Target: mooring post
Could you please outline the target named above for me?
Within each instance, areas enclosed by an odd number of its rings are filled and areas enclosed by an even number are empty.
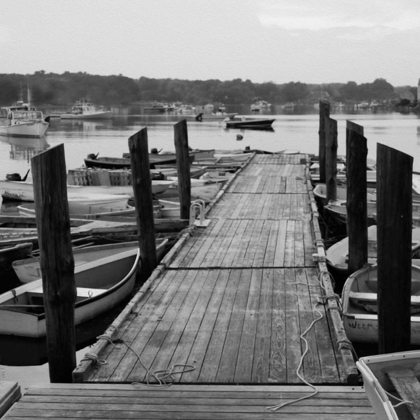
[[[64,145],[62,144],[51,148],[33,157],[31,161],[38,237],[40,252],[40,261],[46,320],[46,331],[49,372],[51,383],[72,383],[72,372],[76,366],[75,327],[74,306],[76,299],[76,289],[74,273],[74,261],[72,249],[70,230],[70,221],[67,194],[67,179],[65,162]]]
[[[337,200],[337,151],[338,147],[337,134],[337,121],[327,116],[325,118],[325,126],[326,148],[326,163],[325,167],[326,169],[325,173],[326,177],[326,199],[327,203],[331,200]]]
[[[176,151],[176,155],[178,179],[178,183],[180,203],[180,215],[181,219],[190,219],[191,191],[191,185],[190,170],[188,141],[187,122],[185,119],[174,125],[174,138]]]
[[[319,123],[319,163],[320,177],[319,182],[324,183],[326,180],[326,141],[325,122],[325,118],[330,116],[330,103],[324,100],[319,100],[319,118],[320,116]]]
[[[379,353],[389,353],[409,350],[411,338],[411,327],[410,323],[411,311],[411,257],[412,235],[412,179],[413,157],[378,143],[377,148],[377,223],[378,304],[378,345]]]
[[[347,121],[346,128],[346,167],[347,189],[347,231],[349,248],[348,267],[348,273],[350,274],[361,268],[366,264],[368,259],[367,204],[367,194],[366,161],[368,152],[367,145],[367,140],[363,135],[363,127],[350,121]]]
[[[128,139],[128,143],[131,161],[131,171],[138,230],[141,259],[141,264],[140,279],[143,281],[147,280],[157,265],[156,243],[154,222],[153,207],[152,185],[149,162],[147,128],[144,128]]]

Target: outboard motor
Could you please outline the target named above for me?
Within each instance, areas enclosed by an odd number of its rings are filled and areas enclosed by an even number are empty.
[[[96,155],[92,153],[93,154],[88,154],[87,157],[88,159],[95,160],[99,154],[98,152]]]
[[[6,176],[6,180],[11,181],[17,181],[22,182],[26,181],[28,175],[30,171],[30,168],[22,179],[19,173],[7,174]]]

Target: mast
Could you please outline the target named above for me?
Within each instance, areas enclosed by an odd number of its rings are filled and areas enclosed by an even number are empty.
[[[31,104],[31,98],[29,84],[27,86],[27,102],[29,108]]]

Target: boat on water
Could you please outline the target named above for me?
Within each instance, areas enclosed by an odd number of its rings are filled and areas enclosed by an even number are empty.
[[[33,247],[33,242],[28,242],[24,243],[9,245],[0,245],[0,273],[5,270],[12,266],[13,261],[29,257],[31,254]]]
[[[114,238],[136,234],[137,230],[136,221],[130,219],[121,221],[117,220],[85,219],[70,218],[70,237],[74,240],[91,235],[95,235]],[[35,215],[31,217],[11,215],[0,215],[0,246],[12,245],[27,242],[38,243],[38,234]]]
[[[212,121],[221,122],[227,118],[229,119],[233,119],[239,113],[227,113],[219,112],[217,113],[199,113],[194,117],[196,121],[203,122],[210,122]]]
[[[89,154],[84,160],[85,165],[90,168],[117,169],[127,168],[131,168],[131,161],[130,157],[125,154],[122,158],[116,157],[98,157],[93,154]],[[155,165],[160,164],[170,164],[176,163],[176,154],[172,153],[165,154],[151,153],[149,155],[149,162],[150,168],[155,168]],[[189,155],[190,164],[193,162],[195,157],[193,153]]]
[[[75,279],[77,294],[74,311],[75,326],[94,318],[102,313],[111,309],[130,295],[134,288],[136,275],[140,262],[140,252],[137,241],[133,243],[112,245],[108,248],[109,252],[97,253],[94,258],[89,258],[88,254],[97,252],[85,247],[81,253],[74,252],[75,260],[80,255],[80,263],[75,264]],[[44,301],[44,294],[42,278],[39,278],[0,295],[0,334],[13,335],[38,338],[46,335],[46,325]],[[36,266],[32,266],[33,272],[37,271]],[[23,263],[19,266],[23,268]],[[29,269],[27,265],[27,273]]]
[[[10,106],[0,108],[0,118],[3,122],[0,126],[0,135],[9,137],[30,138],[41,138],[45,136],[49,126],[49,119],[44,117],[42,111],[38,111],[35,107],[31,105],[30,92],[28,87],[28,100],[26,104],[21,100]]]
[[[271,108],[271,104],[264,100],[259,100],[250,105],[251,111],[256,112],[260,111],[261,110],[266,110]]]
[[[330,270],[334,272],[345,274],[347,273],[348,265],[348,255],[349,251],[348,242],[348,237],[346,237],[331,246],[326,250],[326,254],[327,264]],[[368,264],[376,264],[377,258],[377,225],[372,225],[368,227]],[[419,258],[420,254],[420,228],[413,228],[412,233],[412,258]]]
[[[267,129],[272,129],[272,125],[275,119],[252,118],[240,117],[242,118],[224,119],[223,124],[228,128],[233,128],[254,129],[258,129],[262,130]]]
[[[342,295],[342,312],[343,324],[346,334],[350,341],[361,343],[378,343],[378,324],[377,303],[378,281],[378,272],[377,265],[365,267],[350,275],[343,286]],[[420,345],[420,267],[413,264],[411,270],[411,344],[416,346]]]
[[[152,103],[152,105],[144,106],[143,109],[144,111],[160,112],[158,113],[173,111],[175,108],[175,106],[155,101],[155,102]]]
[[[419,396],[420,364],[420,350],[408,351],[376,355],[362,357],[356,362],[356,366],[362,375],[364,388],[367,396],[375,412],[377,419],[384,420],[391,420],[416,419],[420,410]],[[404,400],[406,404],[399,404]]]
[[[132,185],[67,185],[67,193],[69,202],[82,196],[89,197],[94,201],[95,195],[116,195],[133,196],[133,189]],[[21,201],[34,202],[33,182],[29,181],[16,181],[5,179],[7,180],[0,180],[0,193],[3,198],[3,201]],[[174,181],[162,180],[152,180],[152,194],[160,194],[172,185]]]
[[[99,106],[95,105],[88,101],[84,100],[80,100],[75,103],[72,107],[70,111],[60,114],[53,113],[52,116],[58,116],[62,119],[108,119],[112,118],[112,110],[107,109],[103,106]]]

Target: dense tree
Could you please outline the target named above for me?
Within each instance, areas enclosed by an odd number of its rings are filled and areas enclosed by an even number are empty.
[[[101,76],[88,74],[84,72],[56,74],[40,70],[31,75],[15,74],[0,74],[0,105],[8,105],[19,99],[26,100],[26,89],[30,86],[33,102],[37,104],[69,105],[80,99],[87,99],[100,104],[109,105],[128,104],[153,101],[172,102],[180,101],[197,105],[203,105],[207,103],[248,104],[257,99],[263,99],[273,104],[278,104],[288,102],[305,103],[305,100],[312,105],[311,100],[320,92],[328,93],[331,101],[389,100],[399,97],[399,93],[384,79],[378,78],[372,83],[358,84],[352,80],[344,84],[336,83],[317,85],[308,85],[304,83],[292,81],[281,85],[273,82],[254,83],[250,80],[235,79],[228,81],[221,81],[217,79],[202,80],[158,79],[142,77],[136,80],[121,75]],[[404,91],[411,91],[417,98],[417,87],[405,87]]]

